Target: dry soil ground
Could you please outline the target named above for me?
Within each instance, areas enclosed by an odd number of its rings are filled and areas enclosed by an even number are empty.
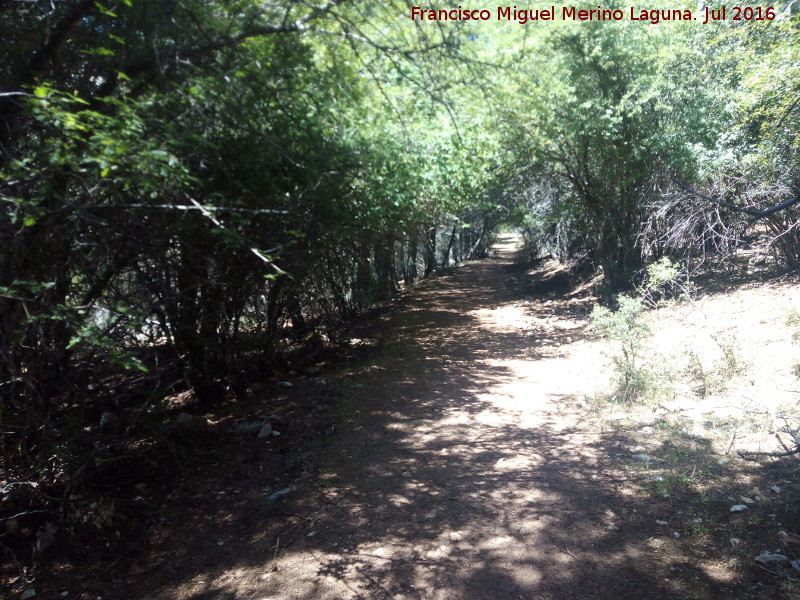
[[[154,516],[134,544],[112,539],[107,556],[93,557],[94,565],[72,564],[40,577],[39,597],[150,599],[207,600],[217,599],[324,600],[387,599],[487,600],[780,598],[800,598],[791,568],[771,565],[765,570],[752,561],[761,550],[779,550],[791,558],[796,525],[794,485],[786,474],[734,459],[739,439],[754,442],[761,433],[731,413],[713,413],[732,398],[723,394],[672,398],[672,405],[606,406],[596,392],[608,388],[609,345],[586,328],[593,299],[547,282],[547,269],[528,271],[513,263],[513,238],[502,239],[493,258],[473,262],[406,292],[395,309],[384,311],[352,333],[366,347],[352,363],[316,377],[297,378],[279,402],[274,397],[233,409],[236,417],[282,410],[291,426],[271,441],[225,434],[229,421],[220,421],[202,441],[205,456],[187,458],[182,482],[158,488],[165,503],[150,499]],[[718,306],[705,304],[684,305],[652,317],[668,325],[655,340],[663,344],[668,328],[682,345],[699,310],[725,324],[733,307],[730,298]],[[790,333],[774,307],[758,320],[771,319],[775,336],[754,347],[758,359],[769,362],[769,348],[784,356],[780,387],[793,386]],[[757,306],[779,298],[785,304],[799,300],[794,285],[738,290]],[[271,505],[264,497],[293,482],[299,488]],[[729,512],[741,495],[751,501],[743,513]],[[770,385],[760,382],[741,392],[755,397]],[[315,422],[303,424],[301,414],[321,414]],[[318,428],[311,438],[299,434],[309,426]]]

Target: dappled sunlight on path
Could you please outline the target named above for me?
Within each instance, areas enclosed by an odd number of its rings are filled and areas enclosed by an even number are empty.
[[[643,500],[632,493],[626,473],[609,457],[607,440],[582,398],[603,383],[602,344],[587,337],[584,317],[559,302],[519,298],[504,289],[503,282],[515,268],[507,245],[496,258],[461,266],[453,275],[425,283],[409,293],[386,329],[394,337],[377,367],[353,374],[358,383],[344,429],[335,438],[325,459],[318,493],[288,502],[286,537],[265,547],[261,561],[251,551],[241,562],[238,580],[222,579],[191,598],[242,597],[280,599],[478,599],[647,598],[714,597],[714,568],[696,568],[691,589],[672,570],[689,562],[675,539],[657,535]]]

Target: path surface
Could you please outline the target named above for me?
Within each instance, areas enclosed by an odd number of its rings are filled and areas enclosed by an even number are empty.
[[[515,274],[510,243],[505,244],[493,258],[461,266],[452,275],[427,283],[406,295],[401,309],[389,317],[384,329],[392,336],[374,365],[341,385],[353,396],[345,406],[340,430],[327,445],[318,486],[280,502],[285,528],[274,537],[234,539],[207,561],[210,569],[196,575],[184,574],[164,597],[201,599],[234,598],[297,600],[408,599],[465,600],[600,598],[719,598],[726,581],[715,579],[715,564],[695,555],[655,522],[648,500],[628,479],[628,467],[609,455],[611,443],[581,399],[601,384],[595,369],[602,343],[586,339],[585,318],[587,305],[543,297],[526,302],[507,288],[508,278]]]

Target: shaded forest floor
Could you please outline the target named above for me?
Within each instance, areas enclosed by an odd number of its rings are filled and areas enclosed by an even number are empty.
[[[163,469],[171,475],[131,483],[130,493],[114,499],[123,526],[102,542],[74,543],[56,562],[38,567],[37,580],[26,585],[43,598],[216,600],[221,599],[472,599],[659,598],[800,598],[800,586],[789,567],[756,564],[753,558],[765,550],[800,554],[796,485],[785,463],[766,466],[736,459],[736,447],[763,448],[768,433],[757,428],[759,410],[735,394],[792,401],[797,386],[782,366],[780,381],[753,363],[716,392],[635,406],[614,403],[597,390],[608,390],[610,346],[586,328],[594,298],[588,290],[570,288],[547,264],[530,271],[514,262],[512,237],[502,239],[493,258],[466,264],[446,276],[420,284],[351,329],[354,359],[323,371],[286,375],[294,387],[268,382],[246,402],[229,402],[210,416],[210,429],[182,442]],[[768,299],[799,300],[794,286],[784,284],[743,289],[741,313],[763,324],[767,315],[782,339],[763,338],[753,360],[790,365],[791,336]],[[687,324],[699,313],[696,304],[664,310],[649,317],[663,325],[653,340],[689,337]],[[262,438],[227,433],[233,423],[272,413],[282,418],[273,425],[282,435]],[[710,295],[704,311],[731,323],[732,296]],[[720,408],[752,406],[753,421]],[[294,484],[298,487],[273,503],[267,496]],[[731,513],[731,506],[747,502],[747,510]]]

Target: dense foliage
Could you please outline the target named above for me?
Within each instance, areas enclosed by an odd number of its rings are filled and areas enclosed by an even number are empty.
[[[636,21],[563,23],[520,51],[520,64],[508,90],[509,122],[525,131],[511,138],[532,161],[528,185],[518,196],[527,207],[524,221],[530,244],[545,247],[561,258],[582,258],[601,268],[609,289],[623,288],[647,261],[669,254],[685,259],[706,258],[710,252],[731,257],[746,239],[764,238],[768,252],[786,266],[797,265],[797,209],[794,205],[765,216],[756,213],[798,196],[797,124],[800,114],[793,74],[797,68],[798,9],[788,2],[777,10],[775,20],[746,22],[722,21],[700,27],[697,22],[673,21],[646,28]]]
[[[202,401],[217,401],[270,374],[285,351],[333,342],[341,323],[372,303],[390,298],[401,284],[485,252],[502,211],[484,195],[484,187],[497,167],[500,143],[480,125],[457,120],[450,88],[464,85],[446,66],[460,64],[456,30],[417,34],[394,4],[332,2],[317,6],[302,3],[180,0],[81,2],[4,2],[0,71],[0,162],[2,202],[0,268],[0,410],[4,474],[0,486],[22,481],[43,483],[44,487],[13,486],[13,513],[32,505],[36,494],[69,489],[104,462],[131,450],[122,441],[136,426],[159,421],[158,399],[190,387]],[[375,25],[385,19],[398,23],[389,35]]]

